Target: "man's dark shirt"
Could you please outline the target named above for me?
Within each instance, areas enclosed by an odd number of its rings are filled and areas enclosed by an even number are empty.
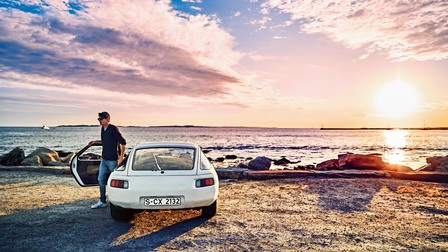
[[[106,130],[105,131],[103,127],[101,127],[101,131],[102,151],[102,158],[105,160],[118,160],[118,151],[117,151],[119,146],[118,144],[126,145],[126,141],[121,134],[116,126],[109,124]]]

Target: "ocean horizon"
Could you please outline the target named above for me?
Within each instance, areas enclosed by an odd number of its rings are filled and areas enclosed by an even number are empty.
[[[207,156],[214,159],[228,155],[235,155],[242,160],[259,156],[265,156],[274,159],[286,158],[301,165],[316,164],[326,160],[337,158],[337,154],[349,153],[366,154],[378,153],[383,155],[383,160],[390,163],[396,163],[409,166],[413,169],[417,169],[426,164],[426,158],[434,156],[448,156],[448,131],[443,128],[431,128],[431,130],[416,130],[420,128],[397,129],[381,128],[332,128],[324,131],[319,128],[279,128],[227,126],[222,127],[185,125],[180,126],[174,125],[172,126],[118,126],[127,141],[127,151],[138,144],[146,142],[172,141],[177,142],[192,142],[197,144],[207,151]],[[90,141],[100,139],[100,125],[61,125],[59,126],[49,126],[49,130],[41,127],[16,127],[0,126],[0,154],[6,153],[17,147],[23,148],[26,156],[38,147],[45,147],[55,150],[69,152],[76,152],[86,145]]]

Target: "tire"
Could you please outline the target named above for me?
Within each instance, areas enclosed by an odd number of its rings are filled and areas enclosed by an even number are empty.
[[[210,218],[216,215],[217,209],[217,200],[210,205],[202,208],[202,217]]]
[[[131,210],[123,208],[116,206],[111,203],[110,204],[110,211],[112,219],[116,220],[117,221],[127,221],[131,220],[133,216],[133,212]]]

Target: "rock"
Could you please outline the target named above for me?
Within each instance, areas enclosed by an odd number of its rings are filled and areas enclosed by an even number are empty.
[[[296,166],[292,169],[297,170],[312,170],[317,168],[313,165],[307,165],[301,166],[303,165],[299,165],[297,166]]]
[[[72,152],[68,152],[60,150],[58,150],[56,151],[61,159],[64,157],[65,157],[72,154]]]
[[[26,157],[21,163],[21,165],[26,166],[43,166],[43,163],[40,157],[38,156],[28,156],[30,157]]]
[[[414,171],[410,167],[402,165],[396,164],[391,164],[384,162],[382,158],[382,154],[376,154],[378,153],[370,154],[359,154],[347,153],[338,155],[338,164],[340,168],[345,169],[356,169],[379,170],[385,170],[401,172],[407,172]]]
[[[67,166],[70,164],[63,162],[51,161],[47,164],[50,166]]]
[[[246,170],[247,169],[237,168],[216,168],[216,171],[220,179],[239,179],[244,178],[244,173]]]
[[[97,160],[101,159],[101,155],[96,154],[92,153],[88,153],[84,154],[78,158],[85,160]]]
[[[49,165],[49,162],[60,162],[61,160],[57,152],[44,147],[40,147],[33,151],[32,153],[25,157],[25,159],[32,158],[33,161],[37,159],[33,158],[34,157],[39,157],[43,166],[45,166]],[[23,163],[22,161],[22,165],[26,165]]]
[[[248,163],[248,169],[255,170],[269,170],[271,165],[271,159],[268,158],[263,156],[259,156],[252,160]]]
[[[402,165],[398,164],[388,164],[386,167],[386,169],[390,171],[403,172],[410,172],[414,171],[413,169],[407,166]]]
[[[218,157],[218,159],[217,157],[215,161],[218,162],[222,162],[226,159],[223,157]]]
[[[417,170],[422,171],[431,171],[444,172],[448,172],[448,156],[442,157],[444,156],[437,156],[433,157],[430,157],[426,159],[427,163],[427,165]]]
[[[284,157],[282,157],[282,158],[278,160],[274,160],[274,165],[284,165],[289,164],[292,162]]]
[[[17,147],[13,149],[13,150],[6,154],[2,156],[1,161],[0,159],[0,164],[8,166],[11,166],[20,165],[25,157],[23,148]]]
[[[239,158],[235,155],[227,155],[226,154],[225,159],[236,159]]]
[[[344,154],[338,155],[338,166],[343,169],[359,169],[380,170],[387,169],[388,164],[383,161],[381,154],[358,154],[348,153]]]
[[[316,165],[315,169],[318,170],[329,170],[340,169],[339,164],[337,159],[332,159],[320,163]]]
[[[248,164],[243,162],[241,162],[236,166],[239,168],[248,168]]]
[[[73,152],[69,154],[64,157],[61,157],[61,162],[68,163],[70,163],[72,161],[76,154],[77,153]]]

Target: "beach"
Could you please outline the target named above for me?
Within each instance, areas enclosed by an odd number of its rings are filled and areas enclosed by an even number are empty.
[[[35,172],[1,171],[0,176],[1,199],[0,228],[1,236],[0,249],[4,251],[39,251],[43,250],[74,251],[111,250],[166,251],[351,251],[448,251],[448,184],[380,178],[305,178],[258,180],[222,180],[220,186],[218,214],[210,219],[201,218],[198,210],[146,212],[136,214],[130,222],[116,222],[111,219],[108,208],[91,211],[90,205],[97,201],[98,187],[81,188],[71,176]]]

